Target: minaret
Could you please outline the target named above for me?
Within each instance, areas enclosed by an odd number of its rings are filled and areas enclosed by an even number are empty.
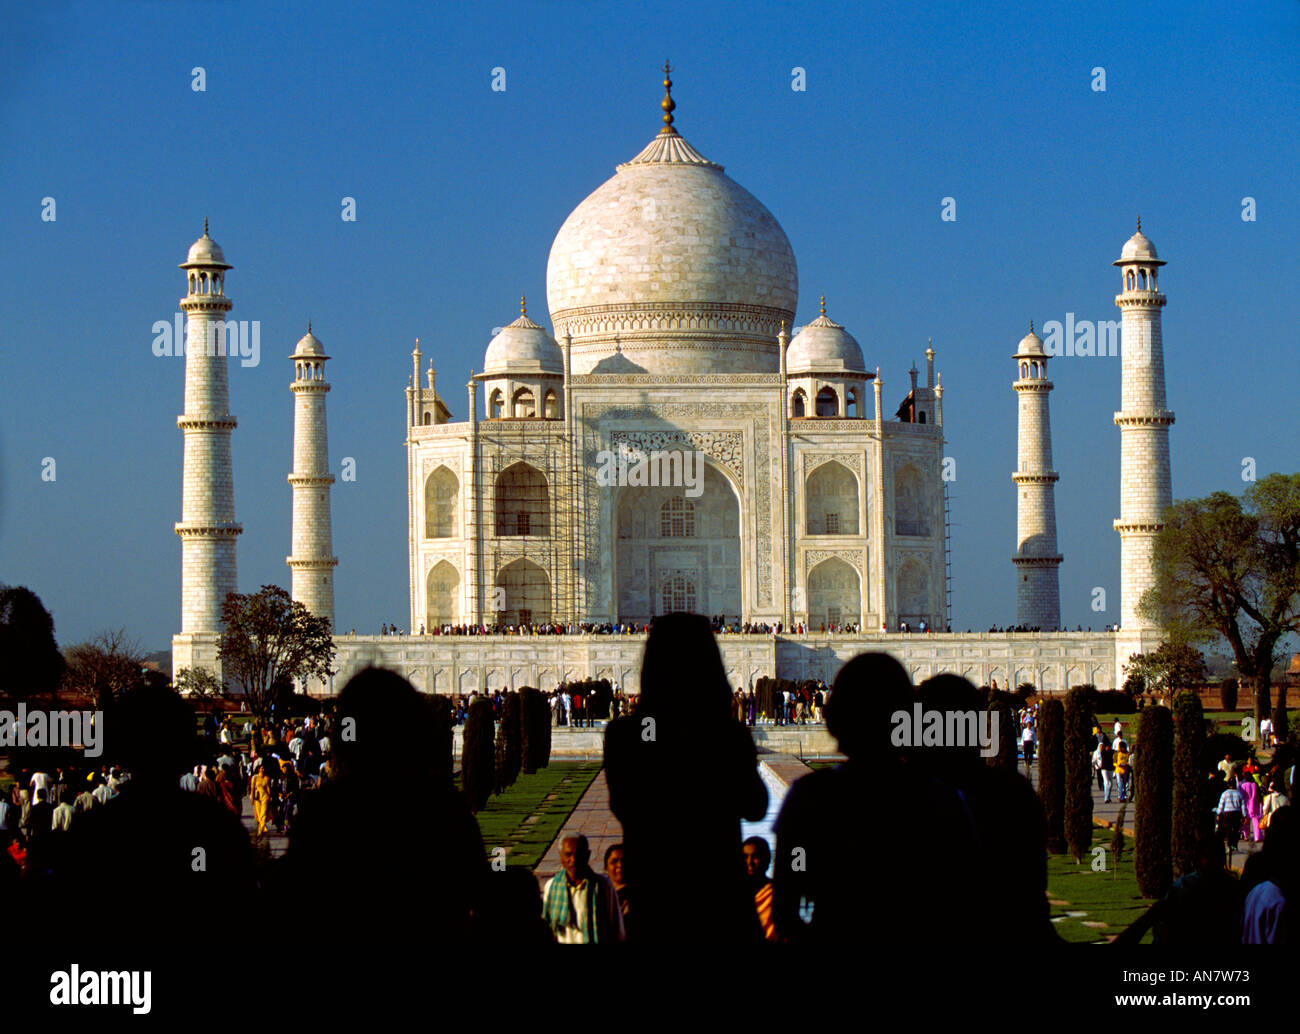
[[[1167,301],[1157,288],[1157,269],[1166,263],[1158,259],[1153,243],[1141,232],[1139,219],[1136,233],[1124,245],[1120,259],[1112,263],[1122,270],[1122,291],[1114,300],[1122,315],[1122,409],[1113,417],[1121,432],[1121,516],[1113,523],[1121,538],[1121,593],[1120,608],[1121,644],[1117,644],[1117,664],[1121,666],[1132,652],[1142,652],[1158,643],[1161,632],[1156,624],[1138,615],[1142,594],[1154,584],[1153,555],[1155,537],[1160,530],[1163,512],[1172,502],[1168,434],[1175,415],[1167,409],[1160,311]]]
[[[229,342],[224,318],[234,304],[224,293],[224,274],[233,267],[226,263],[221,248],[209,236],[206,218],[203,235],[190,247],[186,262],[178,267],[187,271],[188,295],[178,303],[186,315],[185,410],[176,422],[184,435],[182,520],[174,525],[182,544],[182,599],[181,634],[174,642],[174,664],[216,669],[216,645],[221,629],[221,609],[227,594],[236,591],[236,538],[243,530],[235,521],[230,436],[237,422],[229,412],[227,351],[238,355],[238,344]]]
[[[287,477],[292,489],[292,555],[285,559],[292,573],[292,599],[301,603],[315,616],[327,618],[333,629],[334,617],[333,569],[338,563],[332,551],[330,488],[335,479],[329,472],[326,417],[326,396],[331,388],[324,378],[324,365],[328,358],[321,343],[312,333],[309,322],[307,334],[300,339],[291,357],[295,367],[295,378],[291,385],[294,402],[293,472]]]
[[[1059,566],[1063,558],[1058,552],[1053,488],[1059,476],[1052,468],[1049,398],[1053,385],[1046,375],[1047,356],[1041,339],[1033,332],[1032,320],[1029,333],[1020,341],[1015,357],[1019,375],[1012,385],[1018,397],[1018,445],[1017,470],[1012,474],[1017,493],[1017,551],[1013,559],[1017,580],[1017,625],[1053,632],[1060,627]]]

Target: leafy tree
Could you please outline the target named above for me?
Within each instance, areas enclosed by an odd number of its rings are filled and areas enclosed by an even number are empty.
[[[0,658],[4,659],[0,669],[0,695],[15,698],[24,698],[32,694],[52,692],[58,689],[64,676],[65,660],[55,640],[53,619],[36,594],[26,587],[0,587]]]
[[[1188,691],[1179,694],[1174,701],[1173,715],[1174,729],[1171,846],[1174,876],[1181,876],[1197,870],[1197,845],[1202,835],[1209,832],[1209,810],[1204,801],[1206,731],[1200,698],[1196,693]]]
[[[521,701],[518,693],[509,690],[503,697],[501,719],[497,724],[495,752],[495,793],[501,793],[516,781],[521,767]]]
[[[277,682],[290,682],[305,677],[329,678],[335,651],[329,619],[313,615],[303,604],[293,600],[285,590],[273,585],[264,585],[256,595],[229,593],[222,607],[223,630],[220,653],[224,673],[241,686],[253,713],[261,718],[267,716],[276,700],[274,688]]]
[[[476,696],[471,702],[466,720],[462,749],[461,770],[462,788],[471,811],[477,813],[485,806],[493,790],[495,781],[494,730],[494,715],[491,701],[483,696]]]
[[[144,657],[136,643],[127,640],[125,629],[101,633],[88,643],[77,644],[66,651],[66,666],[64,684],[67,689],[91,698],[98,710],[106,709],[122,694],[145,684],[144,670],[142,666]]]
[[[1093,739],[1091,732],[1093,719],[1090,703],[1090,686],[1076,686],[1067,693],[1064,705],[1064,751],[1065,807],[1064,831],[1067,844],[1076,862],[1081,862],[1092,843],[1092,776],[1091,758]]]
[[[1038,791],[1045,813],[1047,829],[1047,847],[1052,854],[1063,854],[1066,850],[1064,831],[1065,800],[1064,707],[1059,699],[1046,699],[1040,707],[1038,714]]]
[[[1149,707],[1144,712],[1137,739],[1137,755],[1142,782],[1141,792],[1136,801],[1136,840],[1135,867],[1140,892],[1147,898],[1162,898],[1172,885],[1172,814],[1174,727],[1173,713],[1166,707]]]
[[[1270,688],[1277,644],[1286,634],[1300,631],[1300,474],[1272,474],[1248,488],[1241,499],[1221,491],[1204,498],[1177,502],[1166,510],[1154,553],[1155,583],[1142,599],[1142,613],[1170,630],[1175,638],[1205,641],[1221,635],[1231,648],[1240,675],[1254,690],[1256,726],[1271,709]]]
[[[213,698],[222,694],[224,687],[216,675],[206,669],[186,667],[177,672],[173,681],[174,690],[184,697],[197,698],[201,700]]]
[[[1205,661],[1200,651],[1186,641],[1172,638],[1160,644],[1156,650],[1149,653],[1134,655],[1124,666],[1124,670],[1141,680],[1142,692],[1165,693],[1178,690],[1195,688],[1204,682],[1206,674]]]

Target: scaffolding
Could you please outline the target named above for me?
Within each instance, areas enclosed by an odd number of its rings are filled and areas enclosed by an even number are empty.
[[[952,570],[951,511],[951,498],[949,490],[949,482],[945,479],[943,483],[944,529],[945,615],[944,630],[950,630],[952,621]]]
[[[489,419],[478,424],[473,456],[476,472],[470,512],[470,624],[520,626],[568,623],[574,619],[573,572],[577,554],[576,483],[565,425],[556,419],[532,418]]]

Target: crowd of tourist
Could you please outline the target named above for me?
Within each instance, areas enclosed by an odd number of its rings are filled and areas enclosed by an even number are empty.
[[[616,691],[606,712],[604,767],[610,809],[623,829],[597,873],[585,836],[561,837],[558,873],[542,885],[528,870],[490,863],[476,818],[450,777],[450,760],[431,749],[437,735],[430,700],[395,673],[369,668],[350,679],[330,717],[206,724],[207,736],[196,736],[193,710],[175,694],[152,686],[126,694],[105,721],[116,733],[111,762],[92,767],[25,770],[0,804],[0,893],[14,912],[38,902],[52,935],[74,917],[85,887],[111,887],[97,919],[126,938],[183,935],[214,901],[236,902],[252,916],[283,902],[321,903],[332,938],[370,944],[401,921],[432,943],[482,945],[560,943],[834,943],[861,940],[863,930],[887,931],[891,945],[1030,946],[1057,940],[1049,915],[1045,816],[1029,780],[1016,769],[987,763],[977,743],[934,745],[896,735],[897,716],[920,709],[956,717],[983,711],[985,698],[969,681],[947,673],[914,685],[899,663],[884,653],[863,653],[843,666],[831,688],[811,683],[781,694],[777,722],[824,722],[847,760],[794,781],[773,824],[774,840],[741,837],[741,822],[763,820],[769,805],[752,735],[754,696],[728,685],[710,618],[681,614],[658,619],[648,636],[635,706]],[[1239,881],[1224,871],[1222,840],[1202,844],[1199,872],[1184,876],[1150,915],[1159,939],[1176,943],[1279,941],[1291,936],[1285,907],[1300,875],[1299,830],[1288,804],[1295,767],[1282,756],[1265,766],[1252,756],[1238,766],[1228,757],[1215,775],[1220,835],[1265,837]],[[1098,777],[1107,798],[1133,799],[1133,757],[1118,721],[1109,734],[1094,728]],[[556,724],[592,722],[590,701],[576,683],[550,693]],[[1032,704],[1016,714],[1025,765],[1033,765],[1038,715]],[[288,836],[284,855],[273,861],[253,848],[273,829]],[[143,900],[168,902],[166,909],[140,910]],[[242,822],[247,800],[253,829]]]

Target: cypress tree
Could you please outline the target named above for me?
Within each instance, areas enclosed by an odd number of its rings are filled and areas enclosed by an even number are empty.
[[[493,707],[490,700],[483,696],[478,696],[471,703],[465,724],[461,765],[463,791],[472,812],[478,812],[485,806],[495,784],[494,727]]]
[[[521,711],[519,694],[510,690],[504,696],[500,721],[497,725],[495,751],[495,775],[496,793],[501,793],[516,781],[521,767]]]
[[[1206,733],[1200,698],[1195,692],[1184,691],[1175,698],[1173,712],[1174,727],[1171,846],[1174,876],[1181,876],[1197,870],[1197,842],[1210,824],[1208,811],[1203,805],[1205,777],[1204,756]]]
[[[520,739],[520,759],[521,771],[525,774],[534,774],[537,769],[537,758],[541,744],[539,738],[540,731],[537,727],[536,702],[540,695],[539,691],[532,687],[522,687],[519,691],[520,700],[519,717]]]
[[[1141,771],[1142,787],[1136,801],[1136,828],[1135,869],[1140,892],[1147,898],[1162,898],[1172,885],[1172,812],[1174,767],[1174,714],[1166,707],[1149,707],[1144,710],[1138,733],[1136,757]]]
[[[1076,686],[1067,693],[1064,705],[1065,838],[1070,851],[1077,862],[1081,862],[1091,846],[1093,829],[1092,816],[1092,717],[1090,703],[1092,686]]]
[[[1047,699],[1039,707],[1038,722],[1038,791],[1046,817],[1048,850],[1056,855],[1066,852],[1064,830],[1065,798],[1064,731],[1064,707],[1059,699]]]
[[[990,723],[996,722],[997,736],[997,752],[985,760],[992,767],[1006,768],[1012,771],[1016,771],[1018,760],[1018,731],[1014,711],[1009,705],[990,702],[987,709],[990,715]]]

